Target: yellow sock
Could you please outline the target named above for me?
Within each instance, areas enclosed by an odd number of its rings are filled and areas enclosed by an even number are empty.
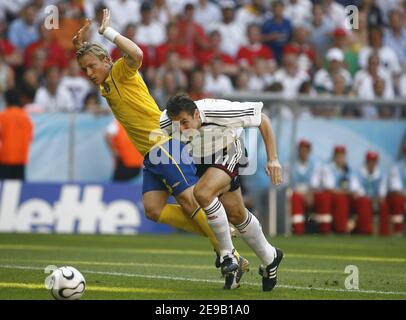
[[[182,209],[179,205],[167,204],[162,211],[158,220],[158,224],[159,223],[167,224],[173,227],[208,237],[212,245],[217,252],[219,252],[218,247],[218,241],[208,224],[207,219],[205,213],[201,209],[196,213],[194,214],[193,218],[189,217]]]

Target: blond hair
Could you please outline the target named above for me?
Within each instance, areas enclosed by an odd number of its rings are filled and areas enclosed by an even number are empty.
[[[105,49],[100,45],[96,43],[84,42],[81,47],[77,50],[76,54],[76,58],[78,62],[84,55],[91,53],[95,55],[101,60],[103,60],[106,56],[107,58],[109,63],[112,64],[112,59],[106,49]]]

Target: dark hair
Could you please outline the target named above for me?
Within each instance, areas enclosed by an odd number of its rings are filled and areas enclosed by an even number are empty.
[[[196,104],[194,102],[187,94],[183,93],[179,93],[169,98],[166,104],[166,107],[167,113],[169,117],[170,118],[178,116],[181,112],[185,112],[192,116],[193,116],[195,111],[197,108]]]
[[[20,101],[20,97],[18,92],[14,89],[10,89],[5,92],[5,98],[7,106],[21,106]]]

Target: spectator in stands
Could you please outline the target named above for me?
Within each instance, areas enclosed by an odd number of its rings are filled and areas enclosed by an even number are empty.
[[[272,50],[261,42],[261,31],[260,27],[256,24],[249,24],[247,30],[247,35],[248,43],[240,48],[237,55],[237,59],[240,65],[243,69],[252,70],[256,58],[260,58],[265,59],[265,67],[268,72],[273,72],[276,67],[276,63],[273,57]]]
[[[367,24],[368,28],[381,27],[382,27],[384,23],[381,10],[376,6],[375,0],[363,0],[359,1],[361,2],[359,6],[359,13],[365,15],[366,17]]]
[[[340,74],[345,80],[345,88],[351,88],[352,83],[352,79],[349,71],[345,68],[344,61],[344,53],[340,49],[336,48],[332,48],[327,51],[326,58],[328,62],[328,66],[327,69],[321,69],[316,72],[314,76],[314,85],[316,89],[320,92],[332,92],[333,88],[333,78],[336,74]]]
[[[383,33],[381,29],[376,28],[369,31],[369,45],[365,47],[360,51],[359,56],[359,63],[361,67],[365,69],[367,66],[369,57],[373,52],[377,52],[379,57],[381,67],[390,72],[392,76],[398,75],[401,71],[401,67],[399,61],[395,52],[392,48],[383,44]]]
[[[26,70],[25,70],[22,77],[22,81],[19,88],[20,94],[20,102],[27,112],[31,112],[32,110],[32,104],[34,100],[37,89],[38,91],[39,85],[39,79],[38,75],[35,71],[34,69],[28,69]]]
[[[94,113],[92,114],[99,115],[106,114],[110,112],[110,110],[106,108],[101,105],[100,100],[99,92],[93,90],[88,93],[84,100],[84,106],[82,111],[85,112]]]
[[[349,33],[346,29],[342,28],[336,28],[333,34],[333,47],[339,49],[343,52],[344,56],[344,63],[347,69],[350,73],[352,78],[359,69],[358,60],[358,52],[354,49],[354,45],[350,38]]]
[[[346,19],[346,15],[344,6],[334,0],[325,0],[323,1],[322,2],[323,10],[328,19],[329,19],[334,23],[336,28],[341,27],[345,27]]]
[[[116,120],[113,120],[108,127],[106,133],[106,141],[111,150],[114,157],[114,166],[113,181],[123,182],[132,180],[138,177],[143,167],[143,156],[138,151],[132,143],[125,130]]]
[[[61,75],[60,69],[56,66],[52,66],[47,69],[45,73],[45,85],[40,87],[36,93],[34,103],[40,106],[43,112],[62,112],[73,111],[78,107],[74,105],[74,102],[71,97],[71,93],[65,88],[59,86]]]
[[[263,0],[251,0],[246,2],[247,4],[237,9],[235,17],[237,23],[240,25],[242,29],[247,30],[248,26],[252,24],[261,25],[265,22],[265,18],[266,8]]]
[[[309,30],[307,26],[297,25],[293,31],[293,37],[291,42],[286,45],[284,50],[289,50],[293,48],[299,53],[298,60],[299,68],[305,71],[310,74],[312,73],[315,66],[316,60],[316,53],[309,44]]]
[[[393,49],[403,70],[406,70],[406,26],[402,20],[402,15],[400,11],[394,9],[389,12],[389,27],[384,31],[384,35],[383,40],[384,46],[389,47]]]
[[[335,233],[346,233],[352,230],[353,227],[350,222],[349,218],[351,201],[353,186],[355,182],[354,174],[349,166],[348,166],[346,158],[346,148],[342,145],[336,145],[334,148],[332,161],[324,167],[321,180],[324,188],[329,191],[331,206],[331,212],[333,217]]]
[[[22,55],[20,51],[13,45],[7,37],[6,34],[7,27],[7,23],[5,19],[0,19],[0,51],[3,52],[3,57],[6,63],[11,67],[16,67],[21,65],[23,61]]]
[[[246,43],[245,35],[246,33],[244,28],[236,21],[235,16],[235,5],[234,1],[228,0],[222,0],[220,4],[222,11],[222,21],[219,23],[215,23],[211,25],[211,30],[218,30],[221,35],[221,51],[227,54],[233,58],[236,58],[238,51],[242,45]]]
[[[285,10],[285,15],[292,23],[294,27],[302,26],[312,20],[312,8],[313,6],[311,0],[285,0],[286,5]]]
[[[359,97],[372,100],[376,97],[376,93],[378,92],[382,98],[387,99],[392,99],[394,96],[394,89],[392,79],[390,75],[385,69],[380,66],[378,54],[371,54],[368,60],[368,70],[359,70],[354,78],[353,87],[354,93]],[[361,112],[363,117],[370,118],[376,118],[378,114],[376,107],[372,105],[366,105],[361,107]],[[375,82],[380,81],[379,79],[383,80],[385,83],[383,92],[379,93],[379,91],[375,91],[376,89]]]
[[[141,4],[140,11],[141,19],[137,26],[136,30],[135,41],[145,46],[155,47],[160,45],[165,42],[165,29],[163,24],[159,21],[153,20],[152,13],[152,5],[149,1],[145,1]]]
[[[299,141],[297,151],[297,158],[291,170],[291,178],[290,185],[292,190],[292,194],[290,200],[292,226],[294,234],[304,234],[306,230],[306,211],[314,207],[314,195],[313,188],[314,190],[316,180],[317,172],[320,168],[311,157],[311,145],[310,141],[304,139]],[[318,216],[313,217],[317,220]]]
[[[263,58],[259,57],[255,58],[253,70],[250,75],[248,84],[249,90],[255,92],[259,92],[263,91],[272,84],[273,80],[273,78],[268,67],[267,63],[268,61]]]
[[[200,51],[197,56],[198,62],[199,67],[207,71],[210,67],[211,60],[216,58],[221,60],[223,63],[223,73],[231,77],[233,77],[237,75],[239,71],[238,65],[235,59],[226,53],[221,50],[221,45],[222,41],[221,34],[218,30],[213,30],[209,35],[209,40],[208,47],[204,50]]]
[[[323,11],[322,4],[317,2],[313,4],[312,16],[310,21],[309,32],[310,32],[309,41],[310,43],[318,54],[323,57],[328,48],[331,46],[331,35],[335,28],[334,22],[327,18]]]
[[[140,11],[141,1],[125,0],[108,0],[103,2],[110,11],[111,13],[111,26],[119,32],[123,31],[126,25],[131,24],[137,24],[140,20]]]
[[[183,14],[179,17],[178,22],[179,35],[182,44],[186,46],[189,55],[195,57],[200,50],[207,48],[208,42],[205,32],[202,26],[194,21],[194,4],[189,3],[184,6]]]
[[[9,28],[8,35],[10,42],[22,52],[32,43],[38,40],[39,36],[37,26],[34,24],[37,12],[35,6],[29,3],[23,9],[21,18],[15,19],[11,24]]]
[[[205,72],[200,69],[195,69],[192,73],[190,83],[190,87],[188,93],[189,96],[194,100],[198,100],[212,97],[209,93],[204,90],[205,88]]]
[[[385,25],[389,25],[389,12],[392,10],[399,10],[401,11],[405,9],[405,4],[404,0],[375,0],[376,5],[379,9],[381,13],[384,26]]]
[[[194,57],[190,51],[184,43],[182,43],[177,23],[171,21],[166,27],[166,41],[162,44],[156,47],[155,54],[155,60],[154,65],[158,68],[162,66],[165,63],[168,56],[168,52],[172,52],[173,51],[177,53],[179,57],[180,68],[185,71],[190,71],[195,67]]]
[[[33,124],[29,116],[20,104],[18,93],[14,90],[10,90],[5,93],[7,106],[5,110],[0,113],[0,180],[9,179],[14,179],[25,180],[25,167],[29,160],[29,152],[33,137]]]
[[[394,234],[403,235],[404,225],[405,202],[406,196],[406,143],[403,147],[403,158],[391,168],[389,183],[389,192],[388,199],[390,207],[391,215],[391,220],[393,227]]]
[[[175,84],[178,89],[183,91],[187,89],[188,81],[185,72],[181,69],[180,65],[180,61],[178,53],[174,51],[169,51],[167,54],[168,56],[165,64],[160,67],[157,72],[156,76],[154,80],[155,87],[159,88],[163,87],[162,81],[165,73],[170,72],[174,73],[175,79]]]
[[[173,22],[174,18],[175,18],[173,14],[170,9],[166,0],[154,0],[154,5],[152,9],[152,14],[153,20],[157,21],[166,26],[168,23]]]
[[[222,14],[220,9],[218,5],[208,0],[199,0],[195,7],[195,16],[194,18],[196,22],[202,26],[207,34],[210,32],[211,24],[215,24],[221,22],[222,18]]]
[[[156,102],[160,109],[164,110],[166,103],[169,98],[170,97],[174,95],[179,91],[180,91],[178,87],[177,86],[176,76],[174,72],[166,72],[163,76],[163,80],[159,82],[159,86],[156,86],[153,91],[153,95]]]
[[[5,92],[15,87],[15,77],[13,69],[7,64],[5,60],[3,51],[0,48],[0,110],[4,108],[6,104],[5,95],[4,97]]]
[[[82,76],[80,67],[75,58],[69,61],[69,65],[66,75],[62,76],[60,84],[61,90],[65,91],[69,91],[74,105],[73,109],[70,111],[79,111],[83,109],[85,97],[87,96],[91,89],[91,84],[87,79]]]
[[[205,84],[204,91],[215,96],[218,95],[227,94],[233,92],[234,90],[231,80],[228,76],[223,73],[224,63],[218,58],[213,58],[210,63],[210,67],[205,76]]]
[[[45,58],[46,62],[44,68],[53,65],[57,65],[61,70],[65,69],[68,65],[68,58],[66,53],[64,49],[56,42],[51,38],[51,33],[50,29],[47,29],[43,21],[38,25],[39,35],[39,39],[27,47],[24,53],[24,64],[26,68],[32,67],[33,57],[36,52],[40,49],[45,54]]]
[[[245,71],[241,71],[238,75],[236,79],[236,90],[239,91],[248,91],[250,90],[249,85],[250,76],[249,72]]]
[[[273,16],[264,22],[262,26],[262,40],[272,51],[279,65],[281,64],[282,60],[282,54],[284,46],[289,42],[292,36],[292,26],[290,20],[284,17],[284,4],[281,0],[277,0],[272,2],[272,10]]]
[[[305,71],[300,69],[298,63],[298,57],[299,53],[295,48],[291,48],[288,50],[284,50],[283,61],[283,67],[274,73],[274,82],[280,83],[283,87],[282,94],[287,99],[296,97],[299,93],[299,89],[303,82],[310,80],[309,75]]]
[[[346,85],[346,80],[344,76],[339,73],[337,73],[332,76],[332,80],[333,86],[332,91],[330,92],[332,96],[337,96],[341,97],[350,96],[351,88]],[[357,105],[347,104],[344,105],[339,104],[335,105],[330,106],[332,113],[330,116],[335,115],[348,118],[357,118],[361,116],[359,110],[356,106]]]
[[[389,235],[389,211],[388,204],[386,200],[387,192],[387,178],[378,166],[379,158],[378,152],[368,151],[365,156],[365,163],[357,174],[356,183],[353,191],[355,194],[355,204],[357,216],[356,221],[356,232],[362,234],[376,234],[377,220],[379,213],[379,234],[384,235]]]

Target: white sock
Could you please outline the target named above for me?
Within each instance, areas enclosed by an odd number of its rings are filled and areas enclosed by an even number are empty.
[[[245,221],[241,224],[235,226],[238,230],[241,236],[244,240],[255,253],[262,262],[265,267],[271,264],[276,256],[276,251],[274,247],[268,242],[263,233],[262,228],[257,218],[250,212],[246,208],[247,216]]]
[[[233,248],[229,227],[229,225],[225,209],[217,197],[216,197],[210,205],[204,209],[207,217],[208,223],[219,242],[219,246],[221,261],[222,261],[224,256],[228,255],[232,256]]]

